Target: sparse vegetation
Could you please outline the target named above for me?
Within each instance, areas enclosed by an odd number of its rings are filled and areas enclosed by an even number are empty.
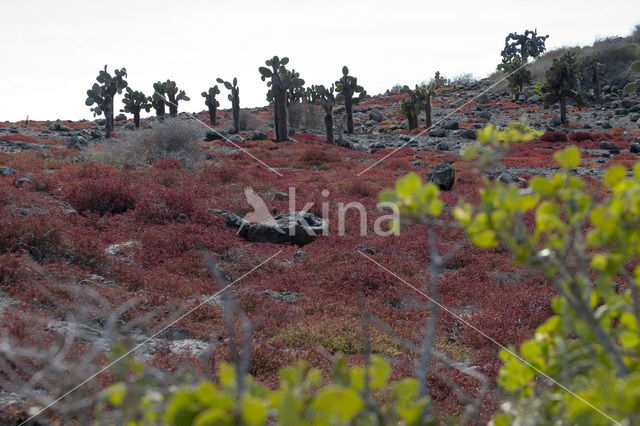
[[[211,125],[215,127],[217,120],[216,116],[217,114],[217,109],[220,105],[216,98],[216,95],[221,93],[217,85],[213,85],[215,86],[209,88],[207,92],[202,92],[201,96],[205,98],[205,104],[208,109],[210,120]]]
[[[149,112],[152,106],[150,98],[143,93],[139,91],[133,91],[130,87],[126,87],[126,92],[123,99],[124,109],[121,110],[121,112],[127,112],[133,114],[134,118],[134,125],[136,129],[140,128],[140,114],[142,110]]]

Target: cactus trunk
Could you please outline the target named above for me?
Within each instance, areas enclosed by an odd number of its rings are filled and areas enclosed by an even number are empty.
[[[237,103],[234,100],[232,107],[232,111],[234,123],[234,133],[237,134],[239,133],[239,115],[240,111],[239,104],[239,99]]]
[[[104,112],[105,116],[105,138],[110,138],[111,136],[114,125],[113,112],[113,99],[109,94],[105,98],[106,107]]]
[[[559,101],[560,105],[561,123],[566,125],[567,121],[567,117],[566,102],[566,98],[563,94]]]
[[[274,109],[274,114],[276,133],[276,142],[288,141],[287,119],[286,100],[286,91],[274,86],[274,98],[275,102]]]
[[[215,126],[216,124],[216,120],[217,108],[214,106],[209,106],[208,108],[209,112],[210,122],[212,126]]]
[[[134,125],[136,129],[139,129],[140,127],[140,111],[139,109],[133,113],[134,117]]]
[[[352,99],[345,99],[345,106],[347,125],[347,133],[352,134],[354,130],[353,119],[353,104]]]
[[[425,128],[429,129],[432,125],[431,109],[432,109],[430,100],[428,100],[425,104],[425,122],[426,120]]]
[[[417,114],[412,111],[407,114],[408,127],[410,131],[417,128],[418,126],[418,118]]]
[[[327,140],[330,143],[334,143],[333,124],[333,117],[331,112],[330,111],[326,113],[324,121],[325,121]]]
[[[177,106],[177,102],[175,96],[171,94],[168,95],[169,99],[169,113],[170,117],[174,118],[177,117],[178,108]]]

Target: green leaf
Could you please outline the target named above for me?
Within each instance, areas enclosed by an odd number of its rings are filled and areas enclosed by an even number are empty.
[[[242,399],[242,419],[248,424],[261,424],[265,423],[267,412],[267,406],[263,400],[257,397],[247,394],[245,394]]]
[[[569,146],[563,150],[555,152],[553,156],[556,161],[559,165],[565,169],[574,169],[580,165],[580,151],[578,147],[574,146]]]
[[[636,91],[637,89],[637,85],[635,82],[631,82],[631,83],[626,84],[623,89],[623,92],[626,94],[630,94]]]
[[[471,238],[472,242],[476,245],[483,248],[491,248],[497,246],[497,242],[495,232],[492,230],[486,230],[479,233],[472,235]]]
[[[631,70],[635,72],[639,72],[640,74],[640,61],[635,61],[631,66]]]
[[[120,406],[125,397],[127,393],[127,387],[125,383],[120,382],[112,385],[105,389],[105,393],[107,397],[107,401],[112,405],[116,407]]]
[[[603,182],[608,188],[612,188],[621,181],[625,178],[626,173],[626,169],[620,165],[616,165],[607,170],[603,178]]]
[[[422,181],[420,177],[415,173],[410,173],[405,176],[397,181],[395,185],[395,189],[397,194],[400,198],[407,198],[416,195],[420,189],[422,185]]]
[[[340,385],[332,384],[320,390],[317,395],[313,403],[314,408],[325,416],[331,421],[347,422],[352,419],[354,415],[360,411],[364,406],[363,400],[355,389],[347,388]]]

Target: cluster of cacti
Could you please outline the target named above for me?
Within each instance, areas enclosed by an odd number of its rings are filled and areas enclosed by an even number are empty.
[[[580,74],[579,70],[581,65],[576,59],[574,54],[570,52],[566,52],[562,57],[554,59],[551,67],[547,72],[546,77],[546,81],[542,89],[545,94],[544,100],[546,107],[559,102],[562,124],[567,123],[566,112],[566,105],[567,99],[573,99],[578,105],[582,105],[583,99],[579,84]]]
[[[189,101],[190,99],[186,94],[185,90],[179,90],[175,81],[167,80],[166,83],[165,90],[168,100],[169,109],[170,113],[170,117],[177,117],[178,109],[178,102],[181,100]]]
[[[421,110],[421,101],[417,93],[420,89],[418,85],[416,85],[415,90],[411,90],[407,85],[403,87],[402,91],[409,95],[401,101],[400,106],[401,110],[406,117],[408,124],[409,131],[418,128],[418,116]]]
[[[508,79],[512,91],[516,100],[518,100],[526,85],[531,82],[531,75],[529,71],[524,68],[530,58],[536,58],[546,50],[546,39],[550,36],[537,36],[537,30],[526,30],[524,34],[510,33],[505,40],[505,47],[501,53],[502,57],[502,62],[497,68],[509,76]]]
[[[357,84],[357,78],[349,75],[349,71],[347,67],[343,65],[342,72],[342,77],[335,82],[336,90],[338,94],[336,98],[337,102],[344,103],[347,122],[347,133],[353,133],[353,106],[366,97],[366,92],[362,87]],[[359,97],[354,97],[357,93]]]
[[[526,30],[524,34],[510,33],[505,40],[505,46],[501,54],[507,61],[519,56],[523,64],[527,64],[529,58],[536,58],[546,50],[546,40],[549,36],[537,36],[537,30]]]
[[[423,108],[425,112],[425,119],[426,123],[425,127],[428,129],[432,126],[431,107],[431,100],[436,94],[436,90],[439,86],[437,85],[438,77],[438,73],[436,73],[436,79],[433,83],[416,87],[416,94],[418,98],[421,102]]]
[[[517,56],[508,60],[503,57],[503,63],[498,66],[498,69],[503,71],[507,75],[507,79],[510,88],[514,96],[514,100],[518,101],[523,91],[525,85],[529,85],[532,80],[530,71],[523,67],[523,63],[520,57]]]
[[[155,109],[156,115],[160,120],[164,119],[166,112],[166,104],[165,100],[166,86],[166,82],[159,81],[153,84],[153,88],[154,92],[151,98],[152,107]]]
[[[315,104],[322,106],[325,112],[325,117],[324,117],[327,139],[329,143],[334,143],[333,124],[333,109],[336,103],[336,98],[334,94],[335,86],[332,84],[330,88],[326,88],[322,85],[314,85],[307,92],[309,97],[309,101]]]
[[[222,84],[231,92],[228,96],[228,100],[232,102],[232,113],[234,124],[234,133],[239,133],[239,123],[240,109],[239,88],[237,85],[237,78],[234,77],[232,82],[226,81],[221,78],[217,78],[216,81]]]
[[[121,112],[127,112],[133,114],[134,118],[134,122],[135,128],[140,128],[140,114],[142,110],[149,112],[152,106],[151,102],[151,98],[148,97],[143,93],[139,91],[135,91],[128,87],[127,86],[126,91],[123,99],[124,109],[121,110]]]
[[[629,94],[634,92],[640,89],[640,79],[639,79],[634,82],[631,82],[625,85],[624,90],[623,88],[624,93]],[[631,70],[637,73],[640,73],[640,61],[635,61],[631,66]]]
[[[216,98],[216,95],[221,93],[217,85],[212,86],[205,92],[200,93],[205,99],[205,104],[208,108],[211,126],[216,126],[216,121],[217,109],[220,105]]]
[[[302,81],[301,85],[295,84],[291,84],[288,90],[287,89],[286,102],[287,106],[305,101],[306,100],[307,90],[303,87],[304,83],[304,80],[300,78],[300,74],[293,69],[289,72],[289,80],[298,82]]]
[[[121,94],[128,84],[126,80],[127,73],[125,68],[114,70],[114,76],[107,72],[107,64],[100,72],[96,79],[98,83],[94,83],[91,89],[87,91],[87,98],[85,102],[86,106],[91,106],[95,104],[97,106],[90,108],[94,116],[105,115],[105,137],[110,139],[114,124],[114,99],[116,94]]]
[[[289,61],[288,57],[279,58],[277,55],[265,62],[268,67],[259,67],[262,81],[269,80],[266,85],[270,88],[267,94],[267,100],[274,104],[274,116],[276,139],[277,143],[288,139],[287,118],[287,96],[291,87],[302,89],[305,80],[295,76],[293,72],[286,69],[286,65]]]
[[[447,81],[447,79],[441,76],[440,72],[438,71],[436,71],[433,83],[435,83],[435,88],[438,88],[443,86],[446,85]]]

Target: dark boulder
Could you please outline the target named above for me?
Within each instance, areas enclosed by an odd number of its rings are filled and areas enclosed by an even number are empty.
[[[451,190],[454,184],[455,180],[455,172],[453,168],[448,163],[444,162],[439,164],[427,175],[428,180],[436,184],[442,190]]]

